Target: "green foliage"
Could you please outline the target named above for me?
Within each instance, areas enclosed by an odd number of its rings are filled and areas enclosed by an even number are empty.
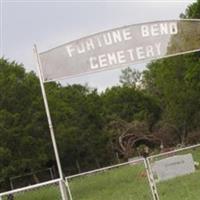
[[[107,89],[103,95],[104,106],[105,116],[109,116],[110,120],[117,119],[122,119],[128,122],[131,122],[135,120],[146,121],[148,122],[149,128],[153,126],[154,123],[158,120],[160,113],[160,109],[154,99],[146,95],[141,91],[134,89],[136,88],[123,86],[123,87],[117,86],[119,87],[112,87],[111,89]]]
[[[116,161],[115,152],[112,141],[116,139],[116,135],[107,131],[107,125],[114,119],[121,119],[130,122],[136,120],[147,121],[150,129],[159,117],[159,108],[154,100],[133,87],[114,87],[105,91],[104,93],[98,95],[97,90],[92,90],[85,86],[77,85],[63,87],[59,84],[55,83],[49,83],[45,85],[57,141],[63,168],[67,174],[76,173],[81,170],[83,171],[107,165]],[[7,178],[16,175],[21,175],[27,172],[31,172],[48,166],[55,165],[55,161],[45,113],[38,79],[34,73],[26,73],[23,66],[2,59],[0,67],[0,87],[1,91],[0,98],[0,137],[1,135],[0,147],[1,163],[0,174],[2,178]]]
[[[199,83],[199,76],[197,75],[199,72],[199,53],[194,54],[179,56],[154,62],[149,65],[147,70],[144,73],[144,84],[148,93],[158,99],[163,110],[162,115],[162,120],[170,124],[175,127],[177,133],[180,139],[179,142],[183,142],[191,131],[199,127],[198,122],[200,114],[200,104],[199,100],[200,96],[200,91],[198,87]]]
[[[190,5],[188,7],[185,12],[185,14],[182,13],[180,16],[182,18],[187,18],[200,19],[200,0],[197,0],[197,2],[193,3]]]
[[[134,69],[131,69],[129,66],[127,69],[126,67],[123,71],[122,69],[122,74],[120,76],[120,82],[123,86],[132,87],[136,88],[140,86],[141,74],[140,72]]]
[[[49,144],[42,142],[50,137],[45,133],[45,127],[43,122],[46,121],[42,106],[42,100],[39,94],[40,90],[37,78],[33,73],[26,73],[23,67],[15,63],[9,63],[7,60],[1,59],[0,66],[0,88],[1,92],[0,97],[0,149],[1,159],[0,166],[0,177],[8,177],[12,175],[18,175],[20,170],[21,173],[38,169],[48,161],[50,154],[47,153],[46,145]]]
[[[101,164],[105,164],[105,160],[109,160],[109,152],[106,153],[107,137],[103,131],[104,123],[104,119],[102,115],[102,101],[96,90],[90,90],[86,87],[78,85],[69,86],[65,87],[57,86],[53,84],[49,84],[47,87],[49,103],[51,109],[52,117],[55,127],[56,136],[58,144],[60,151],[61,158],[64,168],[74,170],[74,167],[78,161],[82,169],[88,169],[97,167],[96,163]]]
[[[189,134],[196,131],[200,129],[198,121],[200,120],[200,104],[199,100],[200,96],[200,80],[199,76],[200,70],[200,56],[199,52],[191,54],[178,56],[153,62],[149,64],[148,68],[144,73],[143,82],[146,89],[147,93],[151,95],[155,98],[159,100],[159,104],[162,109],[162,116],[160,120],[163,127],[164,126],[169,126],[173,129],[173,133],[176,133],[179,139],[177,142],[185,143]],[[186,10],[185,14],[180,15],[184,18],[200,18],[200,1],[198,0],[197,2],[190,5]],[[172,38],[171,45],[169,51],[173,51],[175,47],[176,48],[185,49],[190,46],[188,38],[183,38],[186,36],[182,34],[182,38],[184,42],[180,44],[176,38]],[[195,35],[195,28],[189,30],[192,39]]]

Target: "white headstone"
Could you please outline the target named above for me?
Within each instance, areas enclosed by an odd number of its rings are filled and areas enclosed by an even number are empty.
[[[188,154],[184,155],[179,155],[175,156],[160,160],[155,162],[152,168],[153,173],[156,175],[158,180],[156,181],[162,181],[167,180],[180,176],[186,175],[195,172],[194,160],[193,159],[192,154]]]

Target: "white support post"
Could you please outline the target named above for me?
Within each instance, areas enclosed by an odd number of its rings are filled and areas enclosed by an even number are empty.
[[[154,185],[151,179],[150,173],[148,167],[146,159],[144,159],[144,162],[146,171],[149,184],[153,198],[153,200],[156,200],[154,189]]]
[[[145,160],[145,166],[147,169],[147,173],[149,181],[149,182],[153,196],[154,200],[160,200],[158,193],[157,188],[153,175],[150,162],[149,162],[148,158],[146,159]]]
[[[61,194],[62,200],[67,200],[68,198],[66,186],[64,181],[62,180],[64,179],[60,180],[59,185]],[[71,198],[71,200],[72,200],[72,199]]]
[[[37,50],[37,46],[35,44],[34,46],[34,51],[37,61],[37,68],[39,76],[40,85],[42,93],[45,109],[47,117],[50,133],[52,141],[54,151],[57,165],[60,179],[63,180],[64,180],[60,159],[56,142],[53,125],[52,122],[49,108],[48,104],[47,97],[43,80],[41,69],[41,64],[39,55]],[[59,184],[62,197],[62,200],[67,200],[67,193],[65,188],[63,184],[64,183],[60,181]]]
[[[70,200],[73,200],[72,193],[70,189],[69,183],[67,178],[65,178],[65,182],[64,182],[67,188]]]

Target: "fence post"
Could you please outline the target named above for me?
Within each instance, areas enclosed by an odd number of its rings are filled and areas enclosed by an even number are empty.
[[[78,170],[78,173],[81,173],[81,170],[80,165],[78,160],[76,160],[76,166]]]
[[[49,168],[50,174],[52,181],[54,178],[53,172],[52,168]]]
[[[66,176],[65,181],[66,182],[64,182],[67,189],[69,195],[69,199],[72,200],[73,200],[72,194],[69,186],[69,182]]]
[[[147,173],[148,178],[151,190],[153,196],[153,200],[160,200],[157,190],[156,184],[155,182],[151,168],[150,162],[149,161],[147,157],[146,159],[144,159],[145,166]]]
[[[120,164],[120,161],[118,152],[117,151],[115,155],[116,155],[117,162]]]
[[[59,186],[61,194],[62,199],[66,199],[67,200],[68,198],[66,187],[66,185],[65,185],[63,180],[60,180],[59,182]]]

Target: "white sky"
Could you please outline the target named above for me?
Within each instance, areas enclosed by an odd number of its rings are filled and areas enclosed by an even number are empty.
[[[24,66],[28,71],[32,70],[36,71],[35,62],[32,51],[33,44],[36,43],[40,52],[57,46],[75,39],[105,30],[141,22],[145,22],[158,20],[175,19],[179,18],[180,13],[184,12],[187,6],[196,1],[190,0],[186,1],[182,0],[178,1],[174,0],[168,1],[161,0],[153,1],[149,0],[143,1],[69,1],[32,1],[28,0],[24,1],[17,1],[1,0],[1,39],[0,48],[4,57],[24,64]],[[108,71],[67,80],[67,83],[88,83],[89,86],[96,87],[100,90],[102,90],[109,86],[115,85],[119,82],[120,69],[118,70]],[[141,70],[145,68],[145,64],[133,66]]]

